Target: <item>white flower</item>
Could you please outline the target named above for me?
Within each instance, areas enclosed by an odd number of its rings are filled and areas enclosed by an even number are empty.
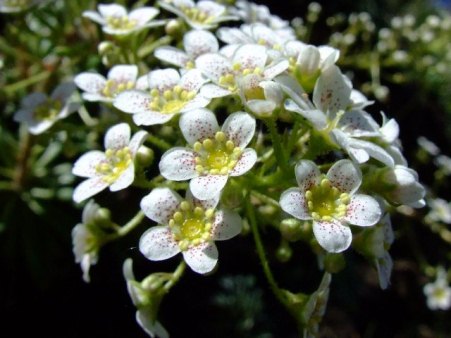
[[[149,27],[153,27],[163,25],[164,21],[160,20],[156,21],[152,21],[159,13],[158,9],[151,7],[143,7],[133,10],[129,14],[124,7],[118,4],[98,4],[98,12],[92,11],[87,11],[83,12],[83,16],[101,25],[104,32],[111,35],[126,35],[143,29]]]
[[[150,337],[169,338],[169,334],[166,330],[156,318],[158,307],[159,299],[162,295],[153,295],[151,287],[147,287],[145,279],[142,283],[136,281],[133,271],[131,259],[127,259],[123,265],[123,274],[127,284],[127,289],[133,303],[137,307],[136,316],[136,321],[141,327]]]
[[[424,187],[418,181],[418,174],[414,170],[401,165],[397,165],[393,168],[386,168],[384,169],[380,178],[380,182],[387,187],[382,195],[393,204],[401,204],[417,208],[422,208],[425,204],[424,197],[426,192]]]
[[[428,205],[431,209],[427,215],[425,220],[429,221],[442,222],[447,224],[451,224],[451,207],[450,203],[443,199],[439,198],[436,198],[429,201],[428,200]]]
[[[56,87],[49,98],[46,94],[40,93],[34,93],[27,96],[21,101],[21,109],[15,113],[14,120],[18,122],[23,122],[27,124],[31,134],[40,134],[47,130],[56,122],[61,119],[65,118],[79,108],[79,105],[69,101],[76,88],[73,83],[63,83]]]
[[[209,53],[202,55],[196,59],[196,68],[201,70],[213,83],[205,85],[201,91],[202,95],[213,98],[218,97],[223,97],[232,94],[238,94],[246,105],[255,112],[266,112],[271,111],[278,103],[279,95],[275,89],[276,84],[270,87],[263,84],[268,82],[288,68],[288,61],[282,58],[267,64],[268,59],[267,48],[261,45],[253,44],[247,44],[238,48],[230,58],[219,53]]]
[[[394,241],[394,235],[389,214],[386,214],[375,227],[375,241],[373,250],[374,258],[378,274],[379,284],[381,289],[385,289],[389,286],[390,282],[391,273],[393,268],[393,261],[388,251],[388,250]]]
[[[92,72],[83,72],[75,77],[74,81],[78,87],[84,91],[82,95],[85,100],[90,101],[112,102],[117,95],[125,90],[133,89],[135,88],[143,90],[147,88],[147,78],[144,76],[137,79],[138,73],[138,68],[134,65],[116,65],[110,69],[106,78],[102,75]]]
[[[37,3],[42,2],[41,0],[0,0],[0,13],[14,13],[23,11]]]
[[[77,224],[72,231],[72,235],[73,251],[76,263],[80,263],[83,273],[83,278],[85,282],[90,282],[89,272],[90,266],[96,264],[98,260],[98,254],[101,244],[101,240],[99,236],[99,231],[93,231],[96,227],[95,222],[100,206],[95,203],[92,199],[84,207],[82,215],[82,223]]]
[[[186,21],[188,25],[195,29],[211,29],[216,27],[220,23],[224,21],[235,20],[239,18],[231,15],[227,15],[226,7],[213,1],[204,0],[196,3],[191,0],[172,0],[170,3],[166,1],[160,1],[159,5],[165,9],[175,14]]]
[[[73,194],[73,200],[78,203],[98,193],[108,187],[112,191],[117,191],[125,188],[131,185],[134,180],[134,159],[138,149],[144,141],[147,135],[146,131],[138,131],[130,140],[130,129],[129,125],[125,123],[121,123],[110,128],[106,133],[104,141],[105,152],[94,150],[82,155],[75,163],[72,172],[74,175],[89,178],[76,187]]]
[[[418,145],[429,154],[433,156],[435,156],[439,155],[440,151],[439,147],[434,143],[423,136],[419,136],[417,140]]]
[[[361,172],[357,166],[348,160],[340,160],[331,167],[326,175],[322,175],[314,162],[307,160],[302,160],[295,166],[295,174],[299,187],[289,189],[283,192],[280,199],[281,208],[289,214],[301,220],[313,220],[313,232],[320,245],[328,252],[340,252],[345,250],[350,246],[352,239],[352,234],[348,224],[360,226],[371,226],[377,223],[381,216],[381,210],[377,201],[370,196],[356,193],[362,182]]]
[[[150,93],[138,90],[132,90],[126,91],[118,95],[113,103],[115,107],[124,112],[133,114],[133,120],[138,125],[151,125],[167,123],[174,115],[187,112],[194,109],[206,106],[211,100],[199,94],[199,90],[207,80],[204,78],[199,70],[194,69],[187,72],[181,77],[179,73],[174,69],[152,70],[148,75],[148,80]]]
[[[194,68],[195,59],[202,54],[211,53],[216,53],[219,49],[219,45],[215,35],[208,31],[202,30],[193,30],[186,33],[183,38],[184,51],[171,46],[165,46],[157,48],[154,53],[155,57],[183,69],[190,69]]]
[[[445,175],[451,175],[451,159],[449,156],[445,155],[439,155],[434,159],[434,163],[442,170]]]
[[[212,199],[201,201],[192,197],[189,191],[184,201],[174,190],[166,188],[156,188],[141,200],[141,208],[146,216],[161,225],[152,227],[142,235],[139,244],[139,249],[149,260],[158,261],[170,258],[182,251],[184,259],[194,272],[204,274],[210,272],[215,268],[218,258],[218,252],[214,240],[227,240],[241,233],[242,223],[238,213],[226,210],[215,210],[219,199],[218,196]]]
[[[238,176],[242,175],[251,169],[257,160],[256,152],[250,148],[245,148],[251,140],[255,132],[256,123],[254,118],[244,112],[237,112],[230,115],[225,121],[220,130],[216,118],[212,112],[206,109],[199,109],[183,115],[180,120],[180,129],[191,148],[176,147],[169,150],[162,156],[159,166],[161,175],[170,180],[180,181],[190,179],[190,189],[196,198],[202,200],[210,199],[219,194],[227,182],[229,176]]]
[[[443,268],[439,266],[436,280],[434,282],[426,284],[423,289],[424,293],[427,298],[427,303],[428,307],[432,310],[437,310],[439,309],[444,310],[448,310],[451,306],[451,288],[448,283],[447,276],[447,272]]]

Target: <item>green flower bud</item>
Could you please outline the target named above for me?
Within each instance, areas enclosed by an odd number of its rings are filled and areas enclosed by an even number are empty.
[[[276,256],[279,261],[283,263],[287,262],[291,259],[292,255],[292,250],[290,246],[286,241],[282,241],[281,245],[279,247],[276,252]]]

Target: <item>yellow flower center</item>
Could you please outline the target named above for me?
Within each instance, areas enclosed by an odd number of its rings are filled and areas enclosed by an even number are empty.
[[[203,24],[207,24],[213,21],[214,17],[210,15],[206,12],[202,11],[197,8],[193,7],[183,7],[181,8],[183,12],[190,20],[194,22]]]
[[[47,99],[47,100],[35,108],[34,112],[33,113],[34,118],[38,121],[51,120],[55,119],[57,115],[58,115],[62,108],[62,102],[59,100]]]
[[[229,91],[234,92],[237,90],[237,78],[244,77],[249,75],[253,75],[262,76],[263,71],[260,67],[252,68],[245,68],[239,63],[235,63],[232,67],[232,72],[228,73],[224,73],[219,79],[219,85],[223,87],[228,89]]]
[[[442,299],[446,297],[446,290],[442,287],[436,287],[433,292],[433,297],[436,299]]]
[[[107,26],[113,29],[120,30],[130,30],[136,27],[138,21],[134,19],[129,19],[128,16],[109,16],[106,18],[106,22]]]
[[[211,240],[211,231],[214,214],[214,209],[205,209],[199,206],[195,206],[191,203],[187,201],[182,201],[178,209],[173,215],[169,222],[169,226],[174,237],[174,238],[178,243],[180,250],[184,251],[191,247],[204,243]]]
[[[243,151],[238,147],[236,147],[233,141],[226,138],[226,136],[223,131],[218,131],[213,139],[206,139],[202,142],[196,142],[193,147],[197,154],[195,159],[196,163],[196,171],[200,174],[227,175],[235,166]]]
[[[107,149],[105,153],[106,155],[106,160],[96,166],[96,171],[103,176],[102,178],[106,183],[111,184],[118,179],[119,176],[129,167],[132,162],[132,155],[130,149],[127,147],[119,149]]]
[[[167,89],[163,92],[156,89],[152,89],[151,94],[152,100],[149,106],[151,110],[156,111],[167,114],[172,114],[180,112],[186,104],[190,101],[196,96],[196,92],[192,91],[183,90],[181,86],[177,85],[170,89]]]
[[[107,81],[104,87],[101,92],[103,96],[111,98],[115,97],[118,94],[123,91],[133,89],[135,85],[134,82],[130,81],[125,81],[107,80]]]
[[[311,188],[305,192],[305,195],[309,212],[314,220],[331,221],[334,219],[340,220],[346,215],[347,207],[350,201],[350,196],[346,193],[341,193],[336,187],[332,186],[330,182],[327,178],[323,178],[320,184]]]

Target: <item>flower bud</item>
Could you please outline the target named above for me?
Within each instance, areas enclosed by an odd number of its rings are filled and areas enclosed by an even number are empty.
[[[299,220],[292,218],[288,218],[290,219],[284,219],[280,224],[279,229],[284,239],[288,241],[293,242],[298,241],[302,236],[302,226],[300,221]]]
[[[282,241],[281,245],[279,247],[276,252],[276,256],[279,261],[283,263],[287,262],[291,259],[293,251],[292,250],[290,246],[286,241]]]
[[[136,156],[136,160],[139,165],[145,167],[149,166],[153,162],[154,158],[154,152],[152,149],[145,146],[141,146],[138,150]]]

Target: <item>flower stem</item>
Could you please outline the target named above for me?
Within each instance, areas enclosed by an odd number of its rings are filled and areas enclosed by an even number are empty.
[[[256,217],[253,206],[251,202],[248,194],[246,201],[246,205],[248,220],[249,220],[255,243],[258,255],[266,278],[269,284],[272,291],[278,300],[284,305],[288,308],[288,303],[283,291],[279,288],[270,268],[266,255],[264,247],[262,242],[258,228]]]
[[[283,149],[281,139],[277,129],[277,126],[274,118],[269,118],[264,120],[267,127],[270,133],[271,138],[274,149],[274,151],[279,167],[286,173],[290,173],[289,164],[286,155]]]
[[[186,266],[186,264],[184,260],[183,259],[172,275],[172,277],[164,286],[164,290],[167,292],[179,281],[183,274],[185,270]]]
[[[141,223],[144,218],[144,213],[140,210],[132,219],[123,226],[119,228],[115,235],[117,236],[115,237],[122,237],[126,235],[133,230]]]

